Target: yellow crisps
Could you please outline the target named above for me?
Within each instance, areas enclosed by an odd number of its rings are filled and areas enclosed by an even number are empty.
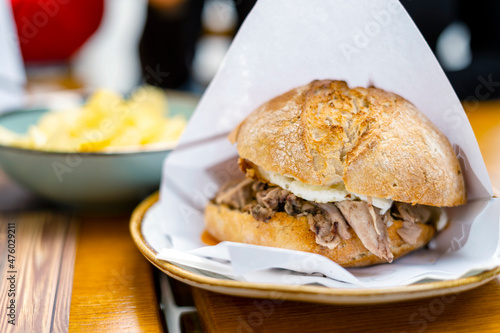
[[[104,90],[97,90],[80,108],[58,111],[51,111],[43,115],[37,124],[30,127],[26,134],[20,135],[0,126],[0,144],[23,148],[50,151],[77,152],[119,151],[125,148],[144,149],[149,145],[153,147],[172,147],[178,140],[186,125],[186,119],[181,116],[168,117],[168,108],[167,99],[164,92],[160,89],[148,86],[138,88],[127,100],[115,92]]]

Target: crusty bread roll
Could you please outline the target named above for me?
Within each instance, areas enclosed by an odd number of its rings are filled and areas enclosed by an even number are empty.
[[[343,181],[348,191],[373,197],[390,198],[395,201],[436,206],[456,206],[466,202],[465,186],[458,161],[448,140],[433,124],[408,101],[398,95],[375,88],[349,88],[344,81],[321,80],[292,90],[265,103],[248,116],[230,135],[230,140],[237,145],[239,156],[267,170],[291,177],[305,184],[331,186]]]
[[[315,235],[310,229],[306,216],[296,217],[283,212],[276,213],[268,222],[258,221],[249,213],[231,209],[224,205],[218,205],[211,203],[205,209],[205,219],[206,227],[210,234],[216,238],[222,240],[289,249],[314,253],[322,255],[345,267],[356,267],[377,264],[387,261],[374,255],[364,246],[357,235],[350,229],[351,238],[345,241],[344,245],[333,249],[317,244],[315,240]],[[416,224],[421,230],[419,235],[414,244],[408,244],[398,235],[397,230],[403,227],[403,221],[394,221],[392,225],[387,229],[390,241],[390,247],[395,259],[423,246],[428,243],[435,233],[435,228],[425,224]]]

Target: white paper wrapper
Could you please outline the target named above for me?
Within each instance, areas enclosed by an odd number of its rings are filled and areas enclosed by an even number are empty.
[[[241,28],[216,76],[202,98],[177,150],[171,154],[164,166],[159,203],[147,215],[143,229],[146,237],[160,253],[158,257],[207,274],[248,281],[293,284],[317,283],[332,287],[379,287],[409,284],[428,279],[450,279],[499,266],[499,230],[500,200],[493,199],[490,182],[472,130],[460,103],[437,61],[408,15],[397,0],[343,1],[259,0]],[[390,264],[347,270],[321,256],[294,251],[226,242],[207,248],[201,241],[204,205],[229,178],[241,176],[235,162],[236,150],[226,139],[226,134],[252,111],[266,100],[316,79],[344,79],[351,86],[367,86],[371,84],[396,93],[411,101],[446,134],[460,159],[466,180],[469,204],[448,210],[452,223],[431,242],[430,249],[420,250]]]

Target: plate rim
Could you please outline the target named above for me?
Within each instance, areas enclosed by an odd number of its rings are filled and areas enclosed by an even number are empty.
[[[305,285],[289,285],[228,280],[219,279],[196,274],[166,261],[156,259],[157,252],[149,245],[142,233],[142,223],[146,213],[159,199],[159,191],[156,191],[141,202],[134,210],[130,218],[129,229],[134,242],[142,254],[154,265],[168,275],[183,282],[196,287],[229,295],[237,296],[263,298],[272,298],[320,303],[337,304],[377,304],[424,298],[440,295],[444,295],[472,289],[488,282],[500,274],[500,266],[475,275],[451,280],[435,281],[403,286],[376,288],[352,288],[347,289]]]

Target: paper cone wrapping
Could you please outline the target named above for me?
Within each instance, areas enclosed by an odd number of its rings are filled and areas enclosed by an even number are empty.
[[[473,271],[490,269],[498,265],[500,202],[492,197],[491,185],[475,137],[462,107],[445,75],[424,39],[400,3],[395,0],[345,1],[260,0],[244,22],[215,77],[203,96],[181,140],[180,147],[165,161],[159,203],[148,213],[148,219],[156,221],[144,227],[145,234],[150,235],[161,259],[229,277],[248,281],[293,284],[320,283],[328,286],[346,288],[356,286],[376,287],[407,284],[426,279],[447,279],[456,278]],[[448,137],[462,165],[467,186],[468,204],[447,210],[452,220],[450,226],[431,241],[430,248],[417,251],[393,263],[364,268],[346,269],[321,256],[294,251],[226,242],[208,248],[200,239],[204,229],[203,208],[223,183],[240,173],[235,164],[236,150],[226,139],[227,134],[254,109],[266,101],[293,88],[306,84],[315,79],[330,79],[345,80],[350,87],[371,85],[399,94],[414,104]],[[295,272],[303,272],[299,279]]]

